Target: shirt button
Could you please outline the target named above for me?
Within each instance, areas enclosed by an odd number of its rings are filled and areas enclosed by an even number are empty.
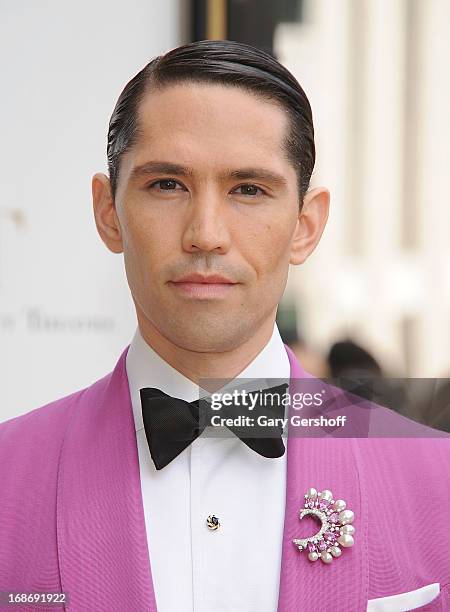
[[[206,521],[207,525],[210,530],[216,530],[220,526],[219,519],[214,515],[209,515]]]

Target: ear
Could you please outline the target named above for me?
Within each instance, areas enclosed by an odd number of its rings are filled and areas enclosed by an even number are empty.
[[[304,197],[303,204],[299,213],[298,219],[292,242],[290,263],[297,265],[303,263],[312,252],[320,240],[328,218],[330,198],[330,193],[325,187],[317,187],[307,192]]]
[[[96,173],[92,179],[92,187],[93,207],[97,231],[108,249],[115,253],[119,253],[123,252],[123,245],[120,225],[112,195],[111,187],[109,178],[104,173]]]

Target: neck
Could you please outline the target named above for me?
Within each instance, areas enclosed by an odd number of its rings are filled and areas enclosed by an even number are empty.
[[[222,352],[197,352],[177,346],[161,334],[147,319],[143,319],[138,315],[139,330],[146,343],[163,359],[171,366],[197,385],[200,379],[231,379],[236,377],[251,363],[267,344],[272,336],[275,320],[276,310],[272,317],[266,321],[249,339],[233,349]]]

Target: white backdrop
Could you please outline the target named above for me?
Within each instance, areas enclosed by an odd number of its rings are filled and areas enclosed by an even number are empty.
[[[0,371],[1,395],[0,422],[86,386],[112,369],[120,353],[131,340],[136,326],[134,309],[126,280],[122,255],[110,254],[97,235],[92,211],[90,181],[96,171],[106,171],[106,146],[107,124],[116,100],[125,83],[152,58],[186,41],[187,27],[184,0],[94,0],[60,1],[2,0],[0,7],[1,140],[0,153]]]

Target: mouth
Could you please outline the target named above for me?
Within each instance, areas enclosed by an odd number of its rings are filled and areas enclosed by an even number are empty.
[[[180,295],[193,298],[202,299],[218,299],[227,297],[233,289],[235,289],[239,283],[228,278],[218,275],[208,275],[192,274],[180,278],[174,281],[169,281],[169,286],[175,290]]]

